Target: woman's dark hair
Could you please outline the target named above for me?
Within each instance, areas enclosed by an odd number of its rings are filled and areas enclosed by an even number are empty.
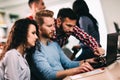
[[[90,18],[95,26],[95,29],[98,30],[98,25],[97,27],[98,23],[97,20],[89,13],[89,9],[88,6],[84,0],[76,0],[73,4],[72,8],[73,6],[73,10],[76,14],[77,16],[77,20],[78,22],[81,15],[82,16],[86,16]],[[77,26],[79,26],[79,23],[77,22]]]
[[[29,18],[23,18],[25,19],[20,19],[16,21],[12,27],[7,39],[7,41],[5,45],[1,54],[0,59],[1,60],[7,51],[14,48],[15,49],[22,44],[25,45],[26,45],[27,41],[27,36],[30,23],[31,24],[35,25],[37,34],[38,36],[38,26],[36,22],[36,21],[28,19]]]

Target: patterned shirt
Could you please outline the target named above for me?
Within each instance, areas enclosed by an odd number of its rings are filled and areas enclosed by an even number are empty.
[[[56,39],[55,39],[61,47],[66,44],[68,39],[70,35],[72,35],[78,39],[86,45],[93,49],[93,50],[97,50],[95,49],[99,46],[96,40],[91,36],[78,27],[76,25],[73,29],[73,32],[69,35],[66,34],[61,30],[56,27]]]

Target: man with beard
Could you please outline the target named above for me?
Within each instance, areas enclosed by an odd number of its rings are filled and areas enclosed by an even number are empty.
[[[99,56],[104,54],[104,49],[100,47],[96,40],[91,36],[84,32],[83,30],[76,26],[76,23],[77,19],[76,15],[73,11],[72,9],[68,8],[63,8],[59,10],[56,21],[56,35],[54,40],[58,42],[61,47],[65,44],[66,44],[68,39],[70,36],[71,35],[72,35],[78,39],[86,45],[90,47],[94,52],[94,55]]]

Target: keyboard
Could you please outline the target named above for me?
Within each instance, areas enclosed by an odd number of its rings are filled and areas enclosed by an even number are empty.
[[[100,69],[96,69],[92,71],[79,74],[71,76],[70,75],[71,80],[77,79],[80,78],[78,79],[85,77],[97,74],[102,73],[104,72],[104,68],[98,68]]]

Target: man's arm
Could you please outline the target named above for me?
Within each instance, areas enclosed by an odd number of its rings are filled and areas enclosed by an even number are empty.
[[[79,63],[82,64],[78,67],[64,70],[58,71],[56,75],[57,78],[62,79],[66,77],[67,76],[73,75],[85,72],[92,71],[93,69],[89,63],[88,62]]]
[[[73,33],[74,36],[81,41],[85,43],[84,44],[88,46],[93,49],[95,54],[97,55],[101,55],[104,54],[104,49],[100,47],[99,46],[99,45],[95,39],[93,37],[89,35],[81,29],[79,27],[75,26],[73,30],[74,30]]]
[[[33,57],[33,59],[35,66],[33,67],[37,67],[36,68],[38,72],[39,73],[33,72],[34,75],[40,74],[39,75],[38,77],[42,79],[40,80],[44,79],[47,80],[51,79],[49,80],[55,80],[56,78],[56,72],[58,71],[53,70],[53,69],[50,65],[46,58],[43,54],[44,53],[42,53],[39,51],[35,51],[35,52],[32,57]]]

